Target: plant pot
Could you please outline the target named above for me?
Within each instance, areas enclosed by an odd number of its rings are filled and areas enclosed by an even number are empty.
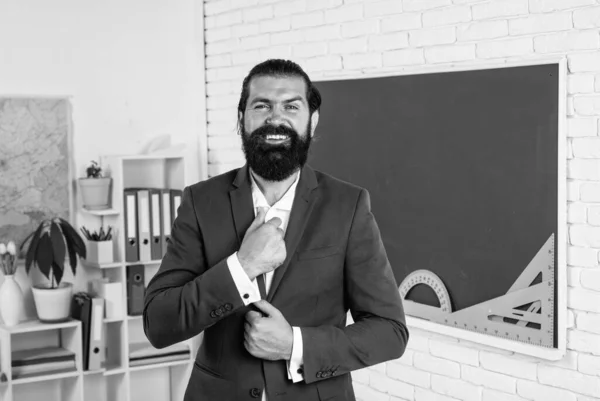
[[[0,287],[0,314],[6,326],[14,326],[24,320],[25,315],[24,300],[21,288],[15,280],[14,275],[4,275],[4,281]]]
[[[42,286],[40,285],[32,287],[33,295],[38,317],[39,320],[44,323],[53,323],[67,321],[70,317],[71,300],[73,288],[71,283],[66,283],[62,282],[57,288],[52,288],[48,286]]]
[[[98,264],[111,263],[114,261],[113,254],[113,240],[108,240],[106,241],[87,241],[86,247],[87,251],[86,260],[93,263]]]
[[[79,178],[79,185],[81,192],[84,209],[92,210],[97,210],[108,209],[110,206],[110,193],[111,177],[104,177],[102,178]]]

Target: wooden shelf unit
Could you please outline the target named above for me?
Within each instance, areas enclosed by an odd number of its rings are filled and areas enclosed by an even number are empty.
[[[123,316],[103,318],[103,332],[106,348],[106,359],[103,368],[85,372],[83,365],[82,325],[78,320],[70,320],[62,323],[46,324],[35,320],[22,323],[14,327],[0,326],[0,401],[42,400],[47,401],[142,401],[149,400],[182,401],[192,367],[200,336],[186,341],[190,351],[189,359],[157,362],[139,366],[129,366],[129,352],[130,344],[147,340],[143,331],[143,321],[141,316],[130,316],[127,312],[127,265],[145,265],[145,285],[159,268],[162,260],[141,260],[137,262],[126,262],[124,250],[125,238],[125,221],[123,211],[124,187],[184,189],[186,184],[185,163],[184,156],[108,156],[101,158],[101,165],[106,175],[112,178],[110,209],[101,210],[88,210],[78,206],[83,221],[79,221],[73,226],[78,230],[82,224],[92,230],[109,225],[113,227],[113,248],[114,262],[100,264],[81,260],[77,275],[87,286],[94,280],[103,278],[122,284]],[[11,372],[12,363],[11,354],[13,350],[54,345],[54,342],[76,353],[76,370],[34,375],[13,379]],[[7,377],[2,381],[2,373]],[[90,284],[88,291],[93,292]]]

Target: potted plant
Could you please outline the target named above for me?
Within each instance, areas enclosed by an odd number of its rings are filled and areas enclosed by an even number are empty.
[[[86,260],[97,264],[110,263],[114,262],[113,255],[112,228],[109,225],[106,231],[102,225],[99,231],[90,232],[84,225],[80,229],[87,241],[87,255]]]
[[[86,169],[87,178],[79,178],[79,186],[81,190],[83,205],[87,210],[100,210],[110,208],[110,191],[111,177],[103,177],[102,169],[97,162],[92,160],[90,165]]]
[[[75,275],[79,257],[86,258],[86,247],[84,241],[74,228],[65,220],[61,218],[55,218],[42,221],[36,230],[25,239],[20,248],[23,249],[28,241],[29,245],[27,250],[25,264],[27,275],[32,265],[36,266],[40,271],[51,283],[32,286],[33,297],[39,320],[43,322],[60,322],[68,319],[70,315],[70,308],[72,292],[72,283],[62,282],[67,256],[74,276]]]
[[[25,313],[23,294],[21,288],[15,279],[15,276],[18,265],[17,264],[18,254],[14,241],[9,241],[6,245],[0,242],[0,264],[4,279],[0,288],[0,315],[6,326],[14,326],[24,319]]]

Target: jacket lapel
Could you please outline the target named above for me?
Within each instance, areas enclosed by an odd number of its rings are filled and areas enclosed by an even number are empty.
[[[247,165],[245,165],[239,169],[236,177],[232,183],[232,188],[229,193],[234,221],[235,228],[237,233],[238,245],[238,250],[241,245],[245,233],[254,219],[254,211],[249,174]]]
[[[305,164],[302,170],[297,187],[292,209],[285,236],[286,251],[287,255],[283,264],[275,269],[271,285],[267,297],[267,301],[271,302],[278,288],[294,254],[303,233],[317,197],[313,190],[318,186],[314,170]]]

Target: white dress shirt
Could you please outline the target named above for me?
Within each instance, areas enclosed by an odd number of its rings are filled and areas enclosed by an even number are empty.
[[[270,207],[264,195],[259,188],[251,174],[250,173],[251,180],[252,194],[255,216],[260,208],[266,208],[267,212],[265,218],[265,222],[275,217],[280,218],[282,222],[281,227],[285,234],[289,220],[295,195],[300,173],[298,172],[295,180],[283,197]],[[240,263],[236,252],[227,259],[227,264],[244,305],[248,305],[261,299],[260,292],[258,286],[257,280],[250,280]],[[295,383],[304,380],[301,368],[303,363],[303,348],[301,331],[299,327],[292,327],[293,331],[293,343],[291,359],[287,361],[288,378]],[[267,294],[269,291],[273,276],[273,271],[265,274],[265,283]],[[266,392],[263,392],[262,400],[266,401]],[[248,298],[243,297],[244,294],[249,294]]]

